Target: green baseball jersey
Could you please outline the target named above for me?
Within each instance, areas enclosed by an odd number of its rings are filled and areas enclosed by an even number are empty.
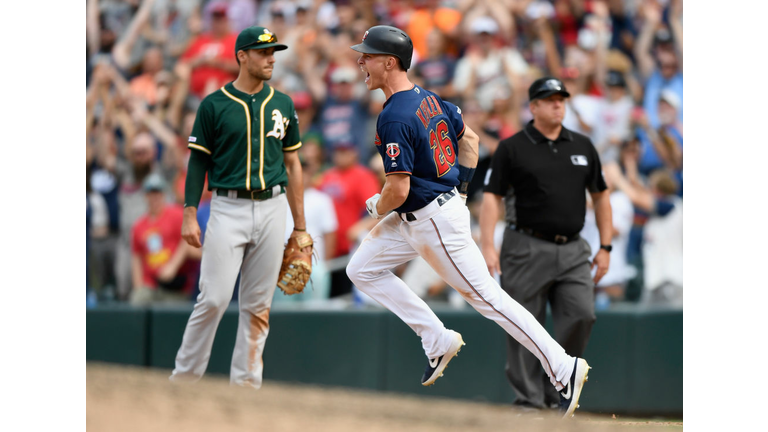
[[[216,188],[242,190],[259,190],[287,184],[288,180],[282,152],[298,150],[301,146],[297,117],[291,97],[265,84],[259,93],[251,95],[237,90],[230,82],[223,87],[204,98],[199,107],[188,144],[188,148],[208,154],[211,159],[208,170],[209,189]]]

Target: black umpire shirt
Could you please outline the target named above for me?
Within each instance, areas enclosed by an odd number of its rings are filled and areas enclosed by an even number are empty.
[[[603,178],[601,164],[597,152],[589,138],[563,127],[557,139],[552,141],[541,134],[530,121],[520,132],[500,142],[492,161],[483,191],[506,197],[508,222],[522,228],[530,229],[550,235],[574,236],[583,228],[586,210],[586,189],[593,193],[604,191],[607,187]]]

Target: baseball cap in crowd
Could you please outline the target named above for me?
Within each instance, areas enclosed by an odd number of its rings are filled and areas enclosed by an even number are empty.
[[[499,26],[493,18],[486,16],[482,16],[477,18],[473,21],[471,25],[471,29],[472,33],[477,34],[487,33],[490,34],[495,34],[499,31]]]
[[[550,76],[540,78],[533,82],[529,89],[529,100],[532,101],[536,99],[543,99],[555,94],[560,94],[566,97],[570,97],[570,93],[568,93],[562,81]]]
[[[312,98],[310,94],[306,91],[299,91],[292,94],[291,97],[294,103],[294,109],[299,110],[310,108],[312,105]]]
[[[221,1],[219,2],[215,2],[210,8],[211,16],[216,18],[227,17],[228,11],[228,3]]]
[[[162,191],[166,188],[166,183],[162,176],[156,173],[152,173],[146,177],[142,184],[144,191],[149,192],[153,192]]]
[[[358,78],[358,74],[357,70],[347,67],[339,67],[334,70],[331,75],[330,79],[332,83],[352,83]]]
[[[338,141],[332,142],[330,147],[334,150],[355,150],[358,148],[351,141],[345,140],[340,140]]]
[[[622,88],[626,87],[626,82],[622,73],[614,70],[609,70],[606,79],[606,85],[609,87],[622,87]]]
[[[288,48],[286,45],[277,43],[278,41],[277,36],[268,29],[260,26],[253,26],[247,28],[240,32],[236,40],[235,51],[235,55],[239,50],[258,49],[264,49],[274,47],[276,51],[284,50]]]
[[[309,11],[311,8],[311,1],[307,0],[303,0],[305,1],[300,1],[296,6],[296,11],[299,12]]]
[[[672,34],[665,28],[660,28],[655,32],[654,37],[654,45],[660,45],[669,44],[673,42]]]
[[[666,102],[676,110],[679,111],[682,104],[682,102],[678,94],[673,91],[669,89],[663,89],[660,94],[660,100]]]

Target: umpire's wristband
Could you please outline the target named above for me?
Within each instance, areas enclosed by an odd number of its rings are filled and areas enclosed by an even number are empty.
[[[476,168],[470,168],[459,164],[459,174],[458,179],[460,183],[458,187],[459,194],[467,195],[468,191],[469,185],[474,175]]]

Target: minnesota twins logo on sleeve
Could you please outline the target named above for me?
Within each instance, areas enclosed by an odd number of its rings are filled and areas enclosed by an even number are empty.
[[[265,135],[274,137],[281,140],[285,137],[286,132],[286,128],[288,125],[290,120],[283,117],[282,113],[278,109],[274,109],[272,113],[272,118],[274,122],[274,126],[272,131],[269,132]]]
[[[386,146],[386,153],[393,161],[400,153],[399,144],[397,143],[387,143]]]

